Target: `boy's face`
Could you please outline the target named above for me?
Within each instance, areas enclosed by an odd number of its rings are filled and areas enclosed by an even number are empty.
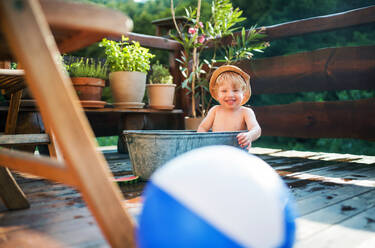
[[[241,87],[230,81],[225,81],[218,87],[217,92],[217,99],[221,105],[225,108],[230,109],[235,109],[239,108],[244,97],[244,93]]]

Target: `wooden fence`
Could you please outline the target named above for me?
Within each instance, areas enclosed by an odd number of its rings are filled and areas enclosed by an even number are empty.
[[[318,50],[283,56],[279,56],[249,61],[241,61],[239,66],[250,74],[253,95],[305,92],[351,90],[355,89],[364,90],[375,90],[375,46],[353,47],[323,48]],[[261,106],[253,107],[262,128],[262,135],[309,138],[356,138],[370,140],[375,140],[375,98],[347,101],[305,102],[296,102],[288,104],[267,106]],[[266,27],[265,32],[269,41],[313,33],[331,31],[375,22],[375,6],[362,8],[336,14],[305,19]],[[182,80],[175,58],[180,54],[181,47],[175,41],[159,37],[134,34],[130,34],[131,39],[140,41],[141,45],[170,51],[170,64],[175,82],[179,85]],[[183,109],[186,114],[190,112],[189,98],[180,90],[177,95],[177,106]],[[230,44],[232,37],[226,37],[221,41],[225,44]]]

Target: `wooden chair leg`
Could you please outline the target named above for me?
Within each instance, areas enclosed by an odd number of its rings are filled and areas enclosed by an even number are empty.
[[[6,122],[5,130],[5,134],[14,134],[16,129],[18,115],[21,101],[21,98],[23,90],[20,90],[16,92],[12,94],[11,93],[11,97],[8,112]]]
[[[11,210],[24,209],[29,207],[29,204],[22,190],[17,183],[13,177],[10,171],[6,168],[0,167],[0,195],[6,207]],[[11,94],[11,98],[7,117],[5,129],[5,134],[13,134],[15,131],[17,120],[20,103],[22,92],[21,90]]]
[[[15,210],[28,208],[30,206],[23,192],[16,182],[8,168],[0,167],[0,195],[6,207],[11,210]]]
[[[60,161],[63,161],[63,156],[60,150],[56,141],[56,139],[51,129],[47,127],[45,127],[45,133],[47,133],[49,135],[50,139],[50,143],[48,144],[48,148],[50,156],[50,157],[55,158]]]
[[[111,180],[112,175],[102,154],[96,151],[96,146],[93,133],[75,94],[71,81],[62,68],[57,47],[51,40],[52,34],[38,1],[24,0],[20,9],[11,1],[0,1],[0,16],[3,30],[9,45],[19,61],[23,64],[26,74],[27,83],[38,103],[43,120],[55,135],[68,169],[76,180],[83,197],[109,243],[114,247],[135,247],[133,223],[125,208],[120,190]]]

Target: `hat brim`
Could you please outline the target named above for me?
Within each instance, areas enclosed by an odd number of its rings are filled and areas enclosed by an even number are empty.
[[[217,96],[215,90],[215,83],[218,76],[224,72],[229,72],[227,71],[238,73],[244,80],[246,84],[246,87],[243,100],[240,105],[243,105],[247,103],[251,96],[250,77],[247,73],[240,69],[239,67],[231,65],[223,65],[216,69],[213,73],[210,80],[209,87],[210,93],[213,98],[218,101]]]

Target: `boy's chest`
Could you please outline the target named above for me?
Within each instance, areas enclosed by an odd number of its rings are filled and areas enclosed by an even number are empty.
[[[240,111],[234,113],[230,112],[226,112],[218,111],[215,116],[214,122],[212,127],[212,131],[216,132],[221,131],[235,131],[246,130],[246,124],[243,115]]]

